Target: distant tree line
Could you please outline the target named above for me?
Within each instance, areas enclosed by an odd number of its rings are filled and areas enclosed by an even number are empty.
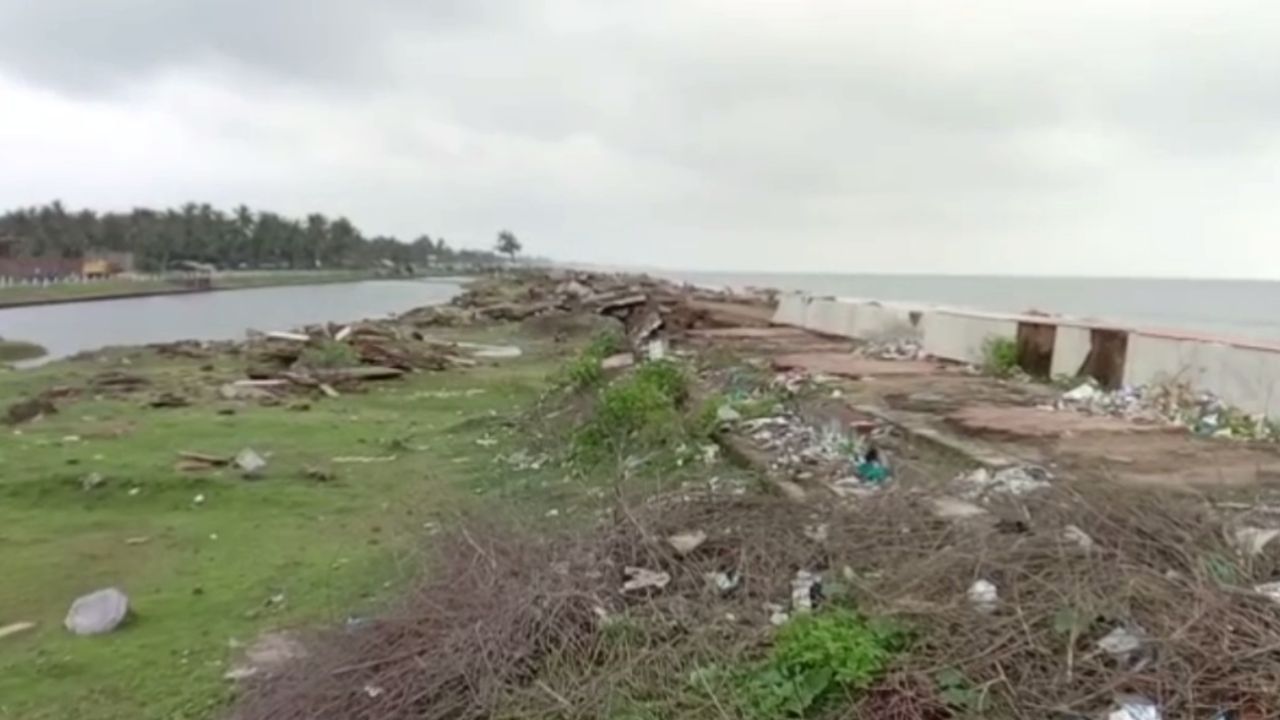
[[[0,216],[0,239],[11,254],[39,257],[80,257],[91,251],[133,252],[136,268],[147,271],[166,270],[182,260],[206,263],[223,268],[358,268],[384,264],[490,264],[498,261],[494,252],[451,248],[442,237],[434,240],[425,234],[408,243],[389,236],[367,237],[345,217],[332,219],[316,212],[300,220],[265,211],[255,211],[242,205],[228,212],[203,204],[188,203],[179,208],[159,210],[138,208],[126,213],[111,212],[99,214],[91,210],[69,211],[58,201],[43,206],[17,209]]]

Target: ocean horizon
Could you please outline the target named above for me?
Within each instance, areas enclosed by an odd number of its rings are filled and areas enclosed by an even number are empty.
[[[656,276],[708,286],[764,287],[826,295],[949,306],[989,311],[1018,313],[1036,311],[1152,329],[1175,329],[1280,341],[1280,280],[1248,280],[1144,278],[885,274],[710,272],[652,269],[643,271]]]

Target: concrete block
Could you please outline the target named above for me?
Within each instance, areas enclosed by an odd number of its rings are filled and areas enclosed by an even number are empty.
[[[1004,338],[1016,342],[1017,332],[1017,321],[975,314],[966,314],[954,311],[934,311],[924,311],[921,323],[923,348],[927,353],[943,359],[977,364],[982,362],[984,344],[991,338]]]
[[[1073,326],[1059,325],[1056,329],[1052,362],[1050,372],[1051,376],[1075,376],[1080,370],[1090,350],[1091,344],[1091,329]]]

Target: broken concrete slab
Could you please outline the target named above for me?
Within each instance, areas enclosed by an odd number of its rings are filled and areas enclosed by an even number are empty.
[[[942,372],[942,368],[938,363],[912,360],[883,360],[863,357],[846,353],[799,353],[780,356],[773,360],[774,368],[780,370],[799,370],[812,374],[824,374],[856,379],[864,377],[891,376],[926,375]]]
[[[1127,433],[1160,431],[1168,429],[1157,426],[1139,425],[1106,416],[1094,416],[1068,412],[1060,412],[1034,407],[1014,406],[976,405],[962,408],[948,415],[947,420],[969,432],[995,434],[1026,438],[1049,438],[1081,433]]]

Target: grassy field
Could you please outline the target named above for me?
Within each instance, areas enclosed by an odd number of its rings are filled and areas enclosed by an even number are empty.
[[[0,287],[0,307],[16,304],[109,298],[169,292],[180,292],[184,289],[178,284],[163,280],[138,280],[111,279],[87,283],[60,283],[43,286],[16,286]],[[372,274],[362,271],[281,271],[251,275],[221,275],[214,280],[214,288],[226,289],[349,282],[374,279]]]
[[[223,678],[238,644],[248,644],[263,630],[335,622],[373,609],[418,568],[425,525],[447,520],[488,494],[548,483],[553,471],[514,473],[496,461],[509,439],[493,424],[536,399],[562,352],[540,339],[520,337],[526,356],[502,365],[421,375],[336,399],[310,400],[310,407],[268,407],[217,400],[217,385],[239,374],[239,359],[167,359],[142,351],[112,351],[96,359],[58,363],[25,372],[0,372],[0,405],[57,385],[84,387],[96,373],[110,368],[148,376],[153,384],[141,394],[60,400],[60,412],[0,434],[0,624],[35,621],[37,628],[0,640],[0,718],[76,719],[215,718],[227,700],[232,685]],[[127,591],[137,616],[113,635],[75,638],[61,627],[69,602],[82,593],[114,585]],[[174,468],[178,450],[232,454],[249,446],[270,460],[261,480],[248,481],[231,471],[185,472]],[[197,399],[189,408],[151,409],[143,401],[166,388]],[[334,473],[330,481],[308,476],[308,468]],[[104,484],[86,490],[85,478],[99,473]],[[556,492],[541,492],[541,502],[556,503]],[[343,458],[378,458],[376,462],[342,462]]]

